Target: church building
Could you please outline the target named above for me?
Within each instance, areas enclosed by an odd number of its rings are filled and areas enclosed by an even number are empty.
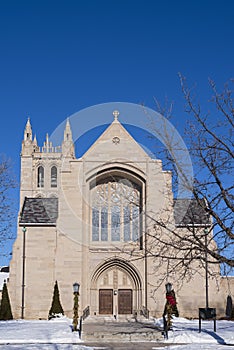
[[[14,318],[39,319],[47,319],[52,300],[55,281],[58,282],[61,303],[65,314],[71,318],[73,314],[73,285],[75,281],[80,284],[79,299],[79,316],[86,310],[92,316],[103,316],[128,317],[139,315],[161,317],[165,302],[165,284],[169,281],[174,285],[180,316],[197,317],[199,307],[205,307],[205,271],[198,271],[177,290],[177,276],[171,274],[159,284],[159,277],[166,269],[166,264],[155,270],[155,257],[147,255],[147,246],[155,228],[153,217],[162,219],[170,213],[170,224],[181,230],[186,230],[188,218],[178,225],[172,189],[172,173],[163,169],[161,160],[151,158],[119,121],[118,112],[114,110],[114,120],[81,158],[76,158],[71,126],[68,119],[66,122],[62,144],[54,146],[47,135],[43,147],[38,146],[36,138],[33,134],[30,120],[26,122],[21,154],[20,207],[18,221],[18,230],[10,266],[9,291]],[[218,290],[216,280],[210,279],[209,284],[210,299],[219,316],[224,316],[228,291],[227,281],[220,276]],[[209,224],[209,218],[198,212],[195,223],[200,230]],[[195,205],[193,210],[198,210]]]

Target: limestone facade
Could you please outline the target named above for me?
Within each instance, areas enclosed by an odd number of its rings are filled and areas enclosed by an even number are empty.
[[[79,315],[88,306],[92,315],[127,315],[148,310],[150,316],[161,317],[165,302],[165,282],[158,286],[159,275],[167,268],[161,265],[161,270],[155,271],[153,258],[146,256],[146,233],[150,232],[152,223],[147,214],[162,218],[169,213],[173,215],[173,199],[171,173],[162,169],[162,161],[152,158],[143,150],[116,118],[112,123],[82,157],[76,159],[70,124],[67,120],[61,147],[54,147],[47,137],[43,147],[39,147],[36,140],[33,136],[30,121],[26,124],[21,156],[20,208],[17,237],[14,245],[10,271],[9,290],[14,318],[20,318],[22,313],[22,290],[24,294],[24,317],[28,319],[46,319],[51,305],[54,283],[58,281],[61,302],[66,316],[73,317],[73,291],[72,286],[74,282],[80,282]],[[177,276],[168,276],[168,280],[173,283],[176,292],[179,312],[182,316],[197,317],[199,307],[205,306],[205,280],[203,271],[198,271],[190,281],[184,283],[180,291],[176,290]],[[220,277],[217,285],[217,279],[209,281],[210,300],[220,316],[224,316],[227,296],[234,285],[233,280],[228,281]],[[53,200],[57,200],[57,217],[52,216]],[[171,224],[175,225],[175,218],[171,215]],[[23,229],[26,228],[24,246],[23,241],[24,236]],[[23,284],[23,259],[25,264]]]

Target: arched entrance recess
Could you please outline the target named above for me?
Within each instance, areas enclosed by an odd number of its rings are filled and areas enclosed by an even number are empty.
[[[141,278],[136,268],[131,263],[119,258],[113,258],[99,265],[93,274],[91,282],[91,310],[92,314],[103,315],[112,315],[110,314],[118,315],[131,314],[135,311],[140,309],[142,305],[142,285]]]

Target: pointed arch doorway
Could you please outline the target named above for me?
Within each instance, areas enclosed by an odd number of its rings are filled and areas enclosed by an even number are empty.
[[[91,297],[91,306],[95,314],[104,315],[123,315],[132,314],[135,310],[139,310],[141,308],[142,300],[142,283],[139,274],[131,264],[121,259],[112,259],[105,262],[98,267],[94,273],[92,278]]]
[[[119,289],[115,290],[111,289],[99,289],[99,314],[101,315],[120,314],[118,315],[125,314],[132,314],[133,312],[133,289],[129,288],[127,289]]]

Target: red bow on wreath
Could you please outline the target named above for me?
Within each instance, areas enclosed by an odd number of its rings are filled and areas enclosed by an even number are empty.
[[[175,306],[176,305],[176,301],[173,295],[172,295],[168,293],[166,296],[166,298],[169,304],[173,306]]]

